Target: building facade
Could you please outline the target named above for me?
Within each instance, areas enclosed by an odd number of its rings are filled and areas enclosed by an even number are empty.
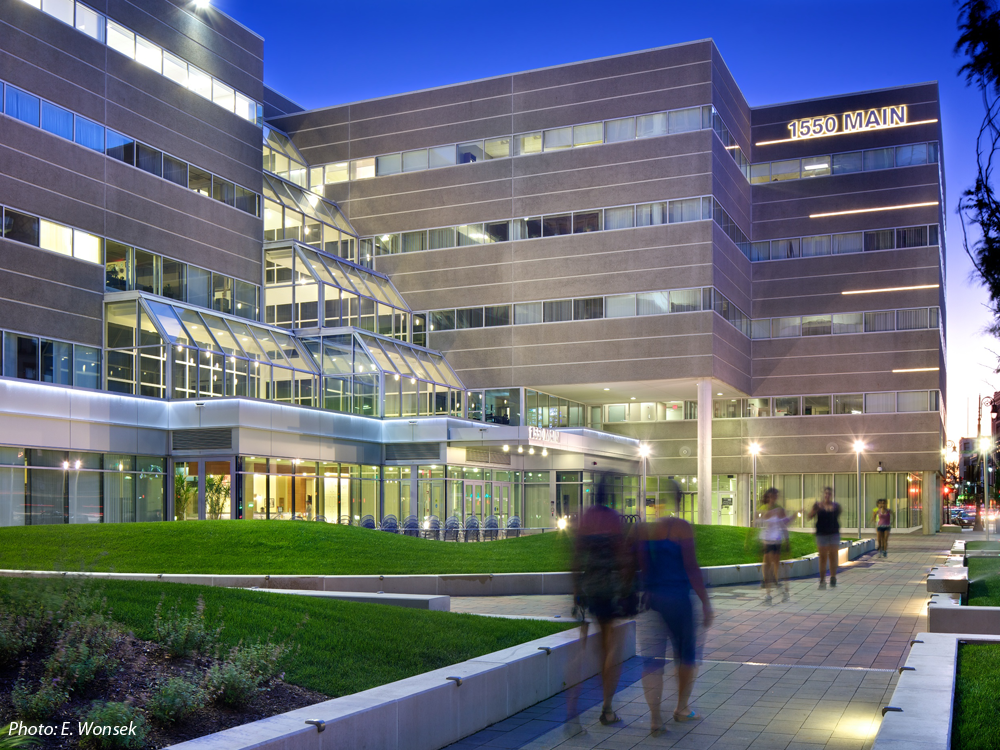
[[[940,520],[944,393],[944,189],[937,85],[927,84],[751,108],[710,40],[307,111],[263,85],[263,40],[213,9],[193,11],[183,2],[12,0],[1,7],[0,81],[4,82],[0,168],[3,389],[0,461],[0,524],[212,518],[299,518],[388,527],[551,527],[601,496],[624,513],[650,517],[676,511],[701,523],[748,524],[762,490],[774,485],[798,519],[827,485],[845,507],[844,526],[867,520],[877,499],[888,498],[900,527],[935,530]]]

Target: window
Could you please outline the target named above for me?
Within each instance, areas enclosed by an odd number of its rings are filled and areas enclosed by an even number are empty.
[[[768,162],[759,164],[751,165],[750,172],[750,183],[755,184],[766,183],[770,181],[770,163]]]
[[[509,158],[511,149],[511,139],[504,136],[504,138],[489,139],[485,141],[484,151],[486,160],[501,158]]]
[[[674,223],[701,220],[701,202],[700,198],[694,198],[683,200],[674,200],[669,202],[669,222]]]
[[[634,214],[634,208],[630,206],[619,208],[605,209],[604,213],[605,217],[605,230],[611,230],[625,228],[630,228],[635,225]]]
[[[620,295],[610,296],[605,298],[605,318],[611,318],[631,317],[636,315],[636,295],[632,294],[630,295]]]
[[[188,89],[208,100],[212,100],[212,77],[194,66],[189,64],[188,69]]]
[[[108,19],[107,22],[107,45],[113,49],[130,58],[134,59],[135,55],[135,36],[133,32]]]
[[[471,163],[484,160],[483,141],[476,141],[460,144],[457,146],[457,164]]]
[[[823,315],[801,316],[801,336],[821,335],[827,335],[831,334],[831,317],[829,314]]]
[[[212,195],[212,175],[209,173],[191,164],[188,173],[188,187],[192,190],[206,196]],[[280,208],[278,214],[280,221]],[[273,239],[281,239],[281,237],[276,237]]]
[[[76,258],[87,261],[100,264],[102,261],[102,253],[103,241],[100,237],[78,230],[73,230],[73,253]]]
[[[864,331],[864,317],[862,313],[842,313],[842,314],[832,314],[832,334],[840,334],[859,333]]]
[[[85,388],[98,389],[100,385],[100,349],[93,347],[75,345],[73,361],[74,367],[74,385]]]
[[[604,301],[602,297],[597,298],[577,299],[573,300],[573,320],[583,320],[600,319],[604,317],[603,312],[603,305]]]
[[[565,149],[573,146],[573,127],[563,127],[544,131],[543,137],[544,151]]]
[[[839,415],[848,414],[859,414],[863,413],[863,394],[842,394],[834,396],[834,413]]]
[[[71,385],[73,373],[73,348],[71,344],[46,340],[42,339],[40,350],[40,381],[65,385]]]
[[[940,324],[940,313],[939,308],[933,307],[929,309],[929,327],[934,328],[939,328]]]
[[[800,401],[799,397],[776,397],[774,400],[774,416],[798,416],[800,413]]]
[[[777,161],[771,163],[771,182],[793,179],[799,179],[801,175],[800,160],[796,159],[794,160]]]
[[[924,329],[928,328],[928,308],[916,308],[918,309],[898,310],[896,314],[897,319],[896,324],[896,330],[911,330]]]
[[[826,235],[821,236],[805,237],[801,238],[801,257],[811,257],[827,255],[831,254],[831,241],[830,236]]]
[[[928,391],[911,391],[909,392],[899,392],[897,395],[897,412],[921,412],[928,411]]]
[[[875,251],[893,249],[894,245],[895,233],[893,229],[886,230],[870,231],[864,233],[864,251]]]
[[[818,157],[810,157],[802,159],[802,177],[807,178],[830,175],[831,173],[831,157],[827,156],[820,156]]]
[[[109,292],[132,290],[131,271],[131,258],[132,248],[110,240],[107,244],[105,288]]]
[[[635,118],[630,117],[621,119],[607,121],[605,124],[605,143],[611,143],[635,139]]]
[[[636,117],[636,138],[642,138],[665,135],[667,132],[667,115],[662,113],[647,115]]]
[[[865,171],[876,170],[891,168],[894,166],[894,148],[882,148],[880,149],[872,149],[864,151],[863,162]]]
[[[426,149],[411,151],[402,153],[402,172],[408,172],[428,169],[428,153]]]
[[[430,314],[430,331],[454,330],[455,326],[455,314],[453,310],[443,310],[441,311],[432,311]]]
[[[39,246],[39,222],[37,218],[7,209],[3,210],[3,238],[35,246]]]
[[[930,225],[928,229],[928,240],[929,244],[934,246],[938,245],[938,225]]]
[[[456,164],[456,150],[455,146],[444,146],[442,147],[432,148],[428,149],[429,168],[437,168]],[[356,176],[352,179],[359,179]]]
[[[636,207],[636,226],[649,226],[658,225],[666,223],[669,212],[667,203],[655,203],[641,205]]]
[[[541,153],[542,149],[542,132],[515,135],[514,144],[514,155],[521,155]]]
[[[802,413],[808,416],[816,416],[830,413],[830,396],[802,396]]]
[[[685,290],[673,290],[669,292],[669,311],[673,313],[701,311],[701,290],[697,289],[687,289]]]
[[[214,177],[212,184],[212,197],[216,200],[231,206],[235,206],[235,187],[233,183]],[[286,223],[290,215],[286,212]]]
[[[41,125],[42,129],[66,139],[73,140],[73,114],[66,110],[50,103],[42,101],[41,106]]]
[[[669,310],[668,297],[668,292],[650,292],[637,294],[637,316],[666,314]]]
[[[541,303],[543,306],[543,318],[544,322],[558,322],[569,321],[573,319],[573,301],[568,299]]]
[[[668,122],[668,129],[669,133],[676,133],[687,132],[701,129],[702,125],[701,107],[672,111],[667,114]]]
[[[507,242],[510,238],[510,227],[509,222],[504,221],[502,222],[487,223],[485,226],[485,232],[489,242]]]
[[[483,244],[484,240],[483,228],[483,224],[474,224],[456,227],[458,246],[469,246]]]
[[[403,253],[423,251],[427,248],[427,233],[423,231],[401,233],[401,250]]]
[[[540,217],[535,217],[524,219],[516,219],[512,222],[513,234],[513,240],[533,239],[541,237],[542,222]]]
[[[75,142],[85,147],[101,153],[105,152],[105,131],[104,127],[83,117],[75,116]]]
[[[142,170],[158,176],[162,176],[162,152],[140,143],[136,143],[135,166]]]
[[[750,418],[763,417],[767,417],[771,415],[770,410],[770,398],[751,398],[746,400],[746,416]]]
[[[233,88],[216,79],[212,79],[212,101],[217,105],[231,112],[235,112],[235,92]]]
[[[429,230],[428,235],[428,249],[435,249],[450,248],[455,246],[455,233],[454,229],[449,227]]]
[[[39,113],[40,99],[11,86],[6,85],[5,110],[6,114],[21,121],[39,127]]]
[[[868,312],[864,313],[864,326],[865,332],[877,332],[890,331],[894,330],[895,324],[895,315],[894,311],[884,311],[882,312]]]
[[[76,3],[75,24],[76,29],[96,40],[103,43],[105,26],[103,17],[80,3]]]
[[[583,146],[599,144],[603,142],[603,124],[602,122],[573,126],[573,146]]]
[[[601,211],[591,211],[593,212],[575,213],[573,216],[573,233],[584,233],[600,231],[601,227]]]
[[[792,239],[771,240],[771,249],[770,256],[772,260],[777,259],[788,259],[800,257],[800,246],[798,238],[790,238]]]
[[[163,71],[163,53],[160,47],[141,37],[136,37],[135,58],[137,62],[159,73]]]
[[[499,306],[486,306],[484,309],[484,323],[485,327],[489,327],[506,326],[510,325],[510,305],[501,305]]]
[[[927,164],[927,143],[895,147],[895,163],[897,167]]]
[[[478,328],[483,327],[483,307],[469,308],[456,310],[456,329]]]
[[[864,395],[864,409],[865,413],[893,413],[896,409],[896,394],[892,392],[887,393],[868,393]]]
[[[187,62],[166,50],[163,50],[163,75],[181,86],[188,87],[188,66]]]
[[[259,216],[258,197],[254,192],[237,185],[235,188],[235,207],[254,216]],[[167,158],[165,155],[165,168]],[[328,233],[332,230],[327,228]]]
[[[834,254],[844,254],[849,253],[862,252],[864,248],[864,234],[860,232],[837,234],[832,236],[832,245]]]
[[[801,335],[801,318],[797,317],[785,317],[772,319],[772,338],[797,337]]]
[[[44,249],[66,255],[72,255],[72,230],[68,227],[63,226],[46,220],[41,220],[40,225],[39,246]]]
[[[376,157],[376,175],[380,176],[400,173],[402,170],[402,159],[401,154],[394,154],[390,155]]]
[[[861,151],[833,155],[833,166],[832,170],[834,175],[858,172],[862,171],[863,167],[863,159]]]
[[[162,292],[163,296],[180,301],[186,301],[186,287],[187,265],[180,262],[164,258],[162,262]],[[111,251],[109,242],[109,256]]]
[[[918,226],[916,227],[902,228],[896,230],[896,248],[900,249],[905,248],[922,247],[927,245],[927,226]]]
[[[514,325],[541,323],[543,319],[543,305],[540,301],[530,303],[520,303],[514,305]]]
[[[375,176],[375,158],[368,158],[351,161],[351,180],[367,179]]]
[[[38,380],[38,339],[33,337],[21,336],[9,333],[3,334],[4,344],[3,369],[4,376],[30,380]]]
[[[106,132],[106,137],[105,154],[112,158],[123,162],[127,164],[134,165],[135,155],[135,142],[131,139],[112,130],[108,129]]]
[[[325,166],[324,175],[324,184],[334,184],[348,181],[349,177],[349,162],[341,162],[339,163],[329,164]]]
[[[760,319],[751,321],[751,339],[767,339],[771,338],[771,319]]]
[[[765,261],[770,259],[770,241],[759,241],[751,244],[751,253],[750,257],[751,261]]]
[[[552,236],[566,235],[571,233],[571,215],[567,215],[547,216],[543,218],[543,236],[547,237]]]

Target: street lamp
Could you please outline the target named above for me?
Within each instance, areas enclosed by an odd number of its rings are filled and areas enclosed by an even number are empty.
[[[991,406],[991,416],[994,420],[997,416],[1000,404],[994,403],[994,399],[990,397],[984,397],[980,399],[977,420],[977,434],[981,455],[981,461],[982,477],[984,492],[984,511],[987,515],[987,523],[988,525],[989,502],[987,492],[987,479],[985,469],[985,452],[989,447],[989,438],[984,437],[982,433],[982,408],[984,404]],[[983,530],[983,523],[982,514],[977,501],[977,509],[974,530],[979,531]],[[992,434],[992,423],[991,425],[991,436]]]
[[[860,456],[865,448],[865,443],[861,440],[855,440],[853,447],[856,454],[857,488],[857,503],[858,537],[861,538],[862,500],[862,487],[860,477]]]
[[[979,441],[979,445],[981,456],[981,470],[983,485],[983,513],[986,515],[985,522],[986,539],[989,540],[989,531],[990,527],[989,512],[990,508],[989,497],[989,487],[990,483],[986,463],[986,456],[991,447],[991,441],[989,437],[982,436]]]
[[[640,521],[645,521],[646,499],[646,494],[647,458],[650,453],[650,449],[649,445],[645,443],[641,443],[639,447],[639,453],[642,460],[642,480],[640,496],[640,500],[638,514]]]
[[[759,443],[753,442],[748,447],[750,453],[752,457],[752,481],[751,490],[748,499],[748,511],[747,518],[748,526],[752,525],[753,516],[752,515],[754,502],[756,498],[757,488],[757,457],[761,449]]]

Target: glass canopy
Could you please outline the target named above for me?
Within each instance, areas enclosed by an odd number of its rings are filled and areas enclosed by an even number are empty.
[[[279,328],[254,323],[232,316],[217,314],[137,293],[133,298],[106,302],[106,387],[108,391],[171,399],[246,397],[301,405],[375,417],[452,415],[461,417],[463,385],[441,354],[391,338],[343,329],[300,339]]]
[[[286,243],[271,243],[265,253],[265,319],[267,323],[288,329],[353,327],[422,346],[426,345],[426,316],[412,314],[405,302],[386,276],[293,241]]]

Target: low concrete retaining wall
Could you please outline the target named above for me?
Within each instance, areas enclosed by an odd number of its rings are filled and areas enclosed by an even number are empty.
[[[959,594],[934,594],[929,601],[927,611],[929,632],[944,634],[965,633],[1000,636],[1000,607],[976,606],[963,605]]]
[[[270,589],[293,589],[319,591],[444,596],[561,595],[572,594],[572,574],[568,572],[426,575],[362,575],[340,576],[300,575],[245,575],[98,573],[78,573],[42,571],[0,570],[0,576],[35,577],[56,577],[64,575],[80,575],[104,579],[157,581],[227,587]],[[702,568],[707,587],[759,582],[762,578],[760,563],[712,567]],[[787,577],[803,577],[818,574],[818,555],[813,555],[782,562]],[[841,564],[874,550],[878,544],[873,538],[843,544],[839,551],[839,560]]]
[[[928,575],[926,586],[928,593],[956,593],[965,596],[968,592],[968,568],[954,565],[948,565],[944,567],[932,568]]]
[[[601,660],[598,628],[592,627],[585,644],[580,644],[577,628],[376,688],[279,715],[173,746],[182,750],[314,750],[377,748],[389,750],[438,750],[556,694],[570,686],[598,674]],[[635,655],[635,621],[619,622],[620,658],[621,662]],[[321,730],[308,722],[322,722]],[[586,648],[576,665],[572,657],[578,656]]]
[[[351,602],[379,604],[436,611],[450,611],[450,596],[444,596],[409,594],[392,594],[378,593],[374,594],[346,592],[313,591],[297,589],[249,589],[253,590],[281,594],[287,594],[310,597],[325,598]]]

